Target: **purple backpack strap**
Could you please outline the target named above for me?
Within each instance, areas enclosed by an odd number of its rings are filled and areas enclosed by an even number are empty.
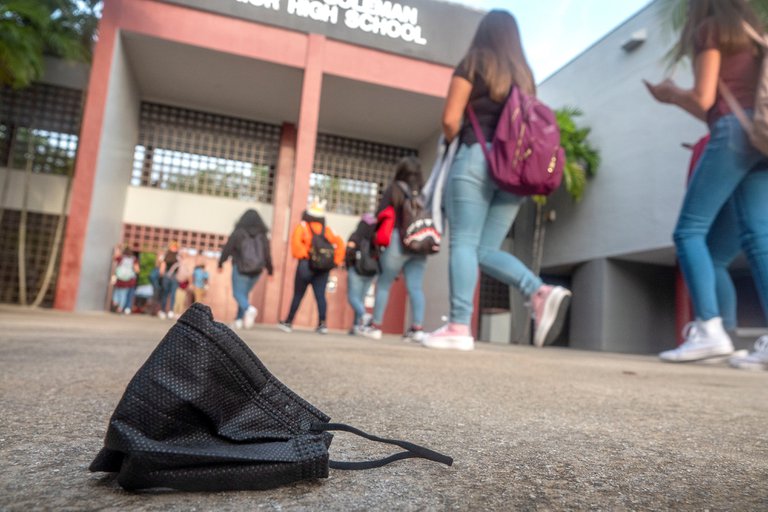
[[[467,111],[470,122],[472,125],[477,141],[481,143],[481,146],[487,162],[489,166],[493,166],[490,151],[487,142],[483,133],[479,125],[479,123],[473,108],[468,102],[467,107]]]

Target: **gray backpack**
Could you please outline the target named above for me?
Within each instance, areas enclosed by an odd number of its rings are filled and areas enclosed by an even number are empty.
[[[254,236],[248,234],[241,240],[240,251],[240,256],[237,269],[242,274],[249,276],[255,276],[260,274],[266,266],[266,248],[264,242],[265,237],[260,234]]]
[[[747,133],[750,140],[754,147],[764,154],[768,156],[768,38],[764,35],[759,34],[752,26],[745,22],[744,29],[749,36],[761,47],[761,67],[757,84],[753,119],[750,120],[743,108],[739,104],[732,92],[721,79],[719,83],[719,90],[724,99]]]

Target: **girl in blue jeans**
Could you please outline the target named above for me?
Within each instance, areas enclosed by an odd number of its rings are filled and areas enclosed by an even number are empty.
[[[686,339],[678,348],[660,353],[661,359],[672,363],[730,355],[733,351],[733,344],[723,325],[723,316],[717,295],[717,268],[711,247],[719,242],[713,238],[713,227],[723,208],[734,208],[742,247],[747,254],[764,311],[768,314],[768,158],[752,146],[746,131],[749,121],[741,122],[736,115],[751,117],[760,69],[759,51],[749,32],[762,32],[758,19],[745,0],[698,0],[689,2],[686,22],[677,49],[677,60],[690,55],[694,63],[695,80],[692,89],[682,89],[669,79],[655,86],[645,82],[650,92],[658,101],[675,105],[709,124],[710,141],[696,168],[684,199],[674,235],[680,265],[694,305],[697,320],[686,332]],[[754,354],[731,361],[737,367],[768,367],[768,339],[756,342]]]
[[[426,255],[410,253],[404,248],[399,234],[404,227],[402,209],[405,199],[405,194],[398,182],[409,188],[417,196],[424,186],[420,163],[416,157],[405,157],[398,164],[393,182],[383,194],[377,215],[380,225],[377,235],[378,245],[385,245],[380,256],[381,272],[377,279],[374,308],[372,322],[361,332],[364,336],[374,339],[380,339],[382,335],[381,326],[388,301],[391,286],[402,270],[404,276],[411,309],[411,326],[404,334],[403,338],[409,341],[420,342],[423,338],[423,325],[425,305],[423,289],[423,278],[426,265]]]
[[[372,262],[375,262],[378,255],[374,254],[373,243],[377,221],[375,216],[370,213],[364,213],[356,229],[349,238],[346,249],[345,262],[347,269],[347,295],[348,301],[354,312],[353,325],[348,334],[357,334],[362,333],[364,326],[364,319],[366,311],[364,302],[366,295],[377,274],[363,275],[357,271],[358,257],[362,258],[363,250],[367,250]]]
[[[523,198],[500,190],[490,178],[482,148],[471,124],[462,119],[468,106],[472,107],[477,116],[482,134],[486,141],[491,141],[511,88],[517,87],[528,95],[535,95],[535,83],[523,51],[518,26],[514,17],[506,11],[493,10],[482,19],[467,53],[455,70],[450,85],[443,115],[443,132],[447,142],[459,137],[460,145],[447,179],[444,201],[449,226],[450,244],[449,276],[450,280],[450,318],[448,324],[426,337],[422,343],[425,347],[439,349],[470,350],[474,349],[474,338],[470,327],[475,289],[477,285],[479,269],[504,283],[517,288],[531,303],[535,322],[534,343],[539,347],[554,341],[562,326],[571,293],[565,288],[547,285],[520,261],[500,248],[513,223]]]

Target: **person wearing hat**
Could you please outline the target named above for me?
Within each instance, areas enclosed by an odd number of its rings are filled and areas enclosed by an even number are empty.
[[[364,213],[355,231],[350,237],[347,243],[345,263],[348,271],[347,294],[348,301],[354,312],[354,321],[349,334],[361,334],[364,327],[365,306],[364,301],[366,294],[379,270],[378,259],[378,250],[373,242],[375,235],[377,223],[377,217],[370,213]]]
[[[331,268],[343,264],[345,256],[345,241],[325,225],[325,202],[313,201],[309,208],[303,214],[302,219],[293,232],[291,240],[291,250],[293,257],[299,260],[295,275],[294,288],[294,294],[289,313],[285,320],[279,322],[279,327],[284,331],[289,333],[292,329],[292,323],[300,305],[307,288],[311,285],[317,303],[319,322],[316,332],[323,334],[327,334],[326,320],[327,304],[325,296],[325,292]],[[323,251],[332,250],[332,254],[327,255],[332,259],[329,265],[322,265],[329,268],[318,268],[318,256],[321,248],[315,245],[322,241],[323,237],[328,243],[328,249],[322,248]]]

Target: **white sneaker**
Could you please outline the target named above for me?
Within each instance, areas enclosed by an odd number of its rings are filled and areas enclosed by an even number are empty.
[[[236,319],[233,325],[233,328],[237,330],[239,330],[243,328],[244,324],[243,320],[241,319]]]
[[[169,311],[167,314],[167,318],[169,319],[173,319],[175,315],[176,314],[172,311]]]
[[[128,308],[125,308],[123,312],[124,312],[125,315],[131,315],[132,313],[132,312],[131,308],[127,307]]]
[[[474,349],[474,338],[470,335],[461,334],[451,330],[451,324],[446,324],[445,326],[431,333],[424,336],[420,344],[427,348],[449,350],[470,351]]]
[[[751,370],[768,370],[768,335],[760,337],[755,343],[752,352],[745,356],[735,356],[729,359],[729,364],[735,368]]]
[[[365,337],[376,340],[380,340],[383,334],[381,329],[375,326],[375,324],[372,324],[365,327],[361,330],[361,334]]]
[[[161,319],[166,319],[167,317],[166,313],[163,311],[161,310],[157,312],[157,317]]]
[[[410,328],[403,336],[403,341],[408,342],[421,343],[423,340],[425,335],[423,330],[419,328],[419,329]]]
[[[723,327],[721,317],[716,317],[706,321],[699,320],[687,324],[683,332],[685,341],[675,349],[662,352],[658,355],[664,362],[683,362],[694,361],[729,355],[733,353],[734,349],[732,341]]]
[[[249,305],[244,315],[244,326],[247,330],[253,328],[258,311],[253,305]]]

